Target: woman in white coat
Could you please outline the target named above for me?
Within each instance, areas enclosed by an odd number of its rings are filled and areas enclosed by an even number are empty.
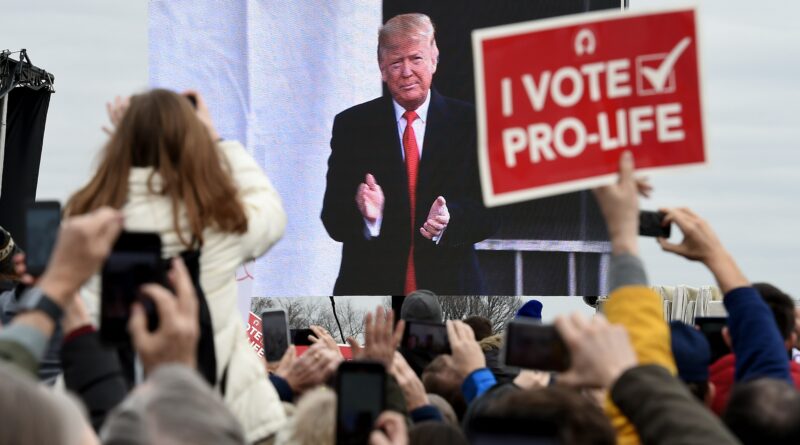
[[[248,441],[254,442],[272,435],[285,423],[285,415],[276,392],[267,378],[264,364],[250,346],[236,305],[237,293],[235,270],[244,262],[262,255],[283,235],[287,219],[280,198],[264,173],[240,143],[233,141],[220,141],[203,100],[195,91],[181,95],[165,90],[157,89],[131,97],[129,103],[118,101],[108,109],[114,128],[102,153],[98,169],[90,182],[71,197],[64,212],[69,215],[83,214],[102,206],[111,206],[122,210],[127,231],[160,233],[162,243],[162,255],[166,258],[200,246],[200,283],[208,303],[214,334],[218,382],[225,380],[224,401],[242,424]],[[82,294],[96,322],[99,306],[99,277],[94,277]],[[188,97],[197,104],[194,108]]]

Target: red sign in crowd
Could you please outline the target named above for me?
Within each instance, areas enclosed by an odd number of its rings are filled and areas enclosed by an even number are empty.
[[[495,206],[582,189],[610,182],[617,169],[619,156],[625,150],[632,150],[639,171],[706,163],[695,9],[682,9],[655,13],[603,12],[502,26],[474,31],[473,38],[481,179],[486,206]]]
[[[248,323],[246,327],[246,330],[251,347],[258,353],[259,357],[264,357],[263,336],[262,322],[260,317],[256,314],[252,312],[249,312]],[[340,352],[345,359],[348,360],[352,359],[352,352],[349,345],[338,345]],[[297,356],[301,356],[308,348],[308,346],[296,346],[295,348]]]

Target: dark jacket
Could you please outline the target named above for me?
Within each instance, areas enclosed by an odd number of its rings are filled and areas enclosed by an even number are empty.
[[[753,287],[743,287],[729,291],[725,296],[723,301],[728,313],[728,318],[727,322],[732,344],[732,351],[736,357],[735,376],[735,382],[745,382],[764,377],[781,379],[793,385],[789,372],[789,363],[783,340],[773,314],[769,307]]]
[[[321,219],[331,238],[342,243],[342,256],[340,270],[334,289],[334,295],[403,295],[408,253],[413,236],[417,288],[430,290],[440,295],[482,294],[483,284],[473,244],[489,237],[496,229],[495,222],[482,203],[477,165],[475,111],[472,105],[442,96],[432,89],[417,180],[414,231],[411,226],[407,176],[393,103],[389,95],[346,109],[335,117]],[[367,173],[371,173],[383,190],[385,201],[379,237],[366,239],[363,218],[355,202],[355,194]],[[423,237],[418,230],[426,219],[432,204],[438,196],[444,196],[450,215],[450,222],[438,245]]]
[[[682,383],[674,377],[664,368],[658,365],[637,366],[627,371],[614,383],[610,394],[614,403],[634,425],[643,444],[648,445],[710,445],[736,444],[740,443],[716,416],[698,402]]]

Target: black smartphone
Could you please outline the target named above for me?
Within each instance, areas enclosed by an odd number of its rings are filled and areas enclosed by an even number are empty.
[[[152,331],[158,327],[157,311],[153,302],[139,291],[141,285],[148,283],[166,284],[166,265],[161,259],[161,240],[158,233],[149,233],[122,232],[117,240],[103,266],[101,276],[100,338],[107,344],[116,345],[128,344],[130,340],[127,328],[132,303],[138,301],[144,306],[148,320],[148,328]]]
[[[724,340],[722,334],[722,330],[727,324],[727,317],[695,317],[695,324],[707,339],[711,350],[711,365],[720,358],[732,352]]]
[[[663,222],[666,215],[662,212],[658,212],[641,210],[639,214],[639,236],[670,238],[671,234],[671,224],[663,225]]]
[[[407,350],[424,350],[437,355],[451,353],[450,348],[446,325],[442,323],[407,320],[405,324],[401,347]]]
[[[309,346],[313,344],[308,338],[309,335],[315,335],[311,329],[307,328],[300,329],[290,329],[290,333],[291,343],[297,346]]]
[[[345,361],[340,364],[336,378],[337,404],[336,429],[336,445],[362,445],[368,443],[369,436],[376,420],[385,407],[386,399],[386,373],[385,368],[381,363],[364,361]]]
[[[268,309],[261,313],[264,353],[268,362],[273,362],[280,361],[289,346],[289,336],[288,319],[285,310],[281,309]]]
[[[47,265],[56,241],[61,220],[61,210],[59,202],[54,201],[29,202],[26,208],[25,219],[25,253],[27,273],[35,277],[41,276]]]
[[[513,320],[506,325],[504,345],[502,351],[504,363],[509,366],[545,371],[565,371],[571,366],[569,351],[554,325],[546,325],[522,318]]]

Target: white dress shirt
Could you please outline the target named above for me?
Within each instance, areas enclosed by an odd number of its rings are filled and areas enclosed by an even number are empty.
[[[419,159],[422,160],[423,145],[427,122],[427,117],[431,95],[429,91],[425,100],[421,106],[415,110],[417,117],[412,124],[417,145],[419,152]],[[403,141],[403,136],[408,124],[403,115],[407,110],[393,99],[392,101],[397,124],[402,159],[405,161],[405,149]],[[371,223],[364,217],[365,227],[365,237],[372,238],[379,236],[382,221],[382,217],[378,217],[376,221]],[[432,238],[434,242],[438,243],[440,236]]]

